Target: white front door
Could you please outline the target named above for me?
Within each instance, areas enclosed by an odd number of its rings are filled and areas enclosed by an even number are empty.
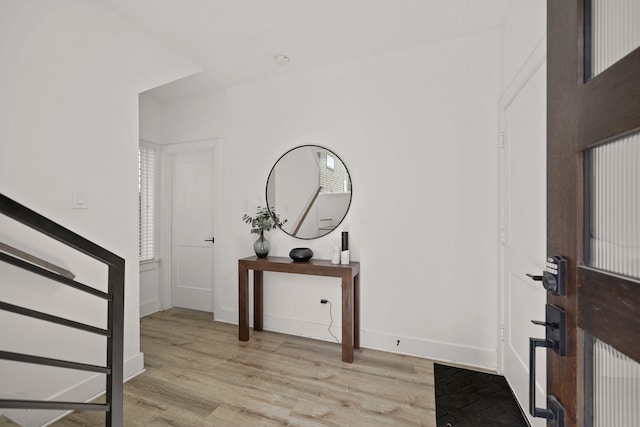
[[[503,256],[502,260],[503,342],[502,352],[503,358],[502,370],[523,410],[528,413],[529,349],[529,337],[544,337],[545,328],[531,324],[531,320],[545,320],[546,292],[539,281],[535,281],[525,274],[541,275],[545,267],[546,249],[546,61],[532,74],[503,110],[503,122],[504,142],[502,168],[502,198]],[[537,402],[544,402],[546,398],[546,358],[537,357]],[[545,426],[544,420],[528,418],[532,426]]]
[[[214,245],[214,221],[214,152],[212,148],[204,151],[177,153],[172,156],[171,191],[171,236],[172,240],[171,289],[172,306],[181,307],[204,311],[213,312]]]

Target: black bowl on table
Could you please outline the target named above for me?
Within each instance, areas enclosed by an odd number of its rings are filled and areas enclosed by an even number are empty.
[[[313,254],[312,250],[309,248],[295,248],[290,251],[289,255],[291,259],[295,262],[304,262],[308,261],[312,258]]]

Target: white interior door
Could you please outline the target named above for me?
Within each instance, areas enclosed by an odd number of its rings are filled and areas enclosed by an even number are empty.
[[[529,78],[504,110],[503,130],[504,134],[502,210],[503,232],[502,288],[504,333],[503,344],[503,372],[522,408],[528,413],[529,337],[544,337],[545,328],[531,324],[531,320],[545,320],[546,292],[539,281],[533,281],[526,273],[541,275],[545,267],[546,252],[546,61]],[[546,361],[544,357],[537,357],[537,402],[544,402],[546,394]],[[545,426],[544,420],[528,418],[532,426]]]
[[[214,239],[214,150],[209,150],[186,153],[177,153],[172,156],[171,193],[172,206],[171,215],[172,240],[171,297],[173,306],[213,312],[214,246],[214,242],[208,240]]]

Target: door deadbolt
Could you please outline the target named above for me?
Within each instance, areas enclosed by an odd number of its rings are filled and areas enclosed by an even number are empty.
[[[549,256],[546,260],[546,268],[542,275],[536,275],[529,273],[525,274],[535,281],[541,281],[544,288],[555,295],[561,296],[566,295],[566,260],[561,256]]]

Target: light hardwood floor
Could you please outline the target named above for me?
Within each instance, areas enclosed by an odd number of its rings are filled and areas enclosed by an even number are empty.
[[[423,359],[366,349],[356,350],[354,364],[341,362],[341,348],[338,344],[264,331],[251,333],[250,342],[239,342],[237,326],[211,321],[211,314],[181,309],[172,309],[141,318],[141,350],[145,355],[146,372],[127,382],[124,388],[124,426],[273,426],[277,425],[310,426],[436,426],[433,363]],[[104,413],[85,412],[72,414],[54,425],[60,427],[103,426]]]

